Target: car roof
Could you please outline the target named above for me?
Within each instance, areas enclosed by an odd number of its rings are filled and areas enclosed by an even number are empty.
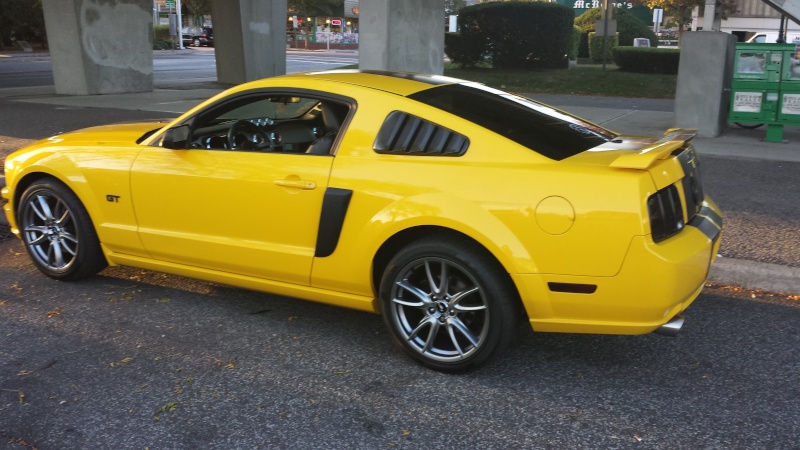
[[[296,79],[304,84],[311,79],[358,86],[382,91],[403,96],[407,96],[438,85],[464,83],[468,81],[437,75],[428,75],[405,72],[360,70],[332,70],[330,71],[308,72],[281,76],[257,81],[241,86],[246,88],[266,87],[280,82],[284,82]]]

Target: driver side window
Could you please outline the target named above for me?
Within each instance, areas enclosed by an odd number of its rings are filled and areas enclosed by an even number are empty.
[[[258,152],[306,153],[324,155],[329,154],[335,139],[350,109],[347,104],[326,99],[278,94],[253,94],[239,97],[224,103],[195,117],[188,142],[188,147],[201,149]]]

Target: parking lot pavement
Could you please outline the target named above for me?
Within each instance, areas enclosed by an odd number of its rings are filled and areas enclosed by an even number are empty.
[[[711,283],[686,313],[687,324],[676,339],[659,336],[609,336],[532,333],[524,328],[511,353],[485,369],[465,375],[445,375],[417,367],[395,348],[379,316],[147,271],[116,267],[78,283],[58,283],[36,272],[18,239],[0,239],[0,448],[343,448],[364,449],[387,448],[796,448],[800,431],[799,345],[800,297],[732,288],[744,278],[740,273],[732,282]],[[753,263],[749,274],[766,269],[766,276],[794,267],[800,193],[792,177],[800,166],[795,162],[760,158],[757,154],[703,157],[705,187],[725,208],[729,225],[722,240],[737,244],[728,250],[739,257],[718,260]],[[98,98],[91,104],[33,102],[33,93],[12,99],[0,91],[0,139],[10,147],[60,131],[96,124],[155,117],[173,101],[196,101],[171,89],[154,102]],[[594,106],[598,112],[624,120],[618,108]]]
[[[17,239],[0,243],[0,449],[126,448],[423,448],[440,449],[463,448],[795,448],[800,434],[800,389],[796,381],[800,341],[796,328],[800,315],[799,298],[710,285],[686,313],[687,324],[679,337],[574,335],[522,332],[516,344],[507,356],[482,370],[464,375],[447,375],[420,368],[395,348],[379,316],[134,269],[111,268],[90,279],[76,283],[58,283],[34,270]]]

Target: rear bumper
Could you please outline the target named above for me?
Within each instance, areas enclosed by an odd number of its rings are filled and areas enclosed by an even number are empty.
[[[722,222],[718,207],[707,197],[701,215],[697,217],[680,233],[660,243],[654,243],[649,236],[637,236],[632,241],[620,271],[613,277],[596,277],[544,274],[517,274],[512,276],[519,289],[533,329],[537,331],[610,334],[643,334],[652,332],[686,309],[702,291],[711,265],[719,249]],[[588,286],[596,287],[592,293],[566,292],[553,286]],[[589,292],[593,289],[574,289]]]

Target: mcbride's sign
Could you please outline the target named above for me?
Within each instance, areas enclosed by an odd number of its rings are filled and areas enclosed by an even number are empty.
[[[632,0],[627,0],[623,1],[608,1],[612,7],[624,9],[649,26],[653,25],[652,16],[652,10],[642,5],[635,5]],[[579,16],[589,10],[596,8],[600,8],[602,4],[602,0],[556,0],[557,3],[570,8],[574,10],[575,16]]]

